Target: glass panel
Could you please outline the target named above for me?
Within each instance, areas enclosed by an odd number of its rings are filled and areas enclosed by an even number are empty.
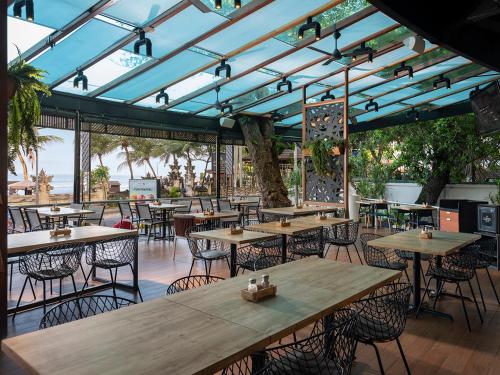
[[[35,67],[48,71],[44,80],[47,84],[53,82],[62,76],[75,72],[78,67],[103,51],[111,45],[129,33],[126,30],[98,20],[92,20],[63,40],[54,47],[48,50],[31,62]]]
[[[201,2],[208,6],[212,11],[222,15],[225,16],[229,16],[236,10],[234,6],[234,0],[222,0],[222,5],[221,9],[216,9],[214,0],[201,0]],[[249,3],[254,0],[242,0],[241,3],[241,7],[243,7]]]
[[[193,6],[190,7],[156,27],[153,32],[145,34],[152,42],[153,56],[160,57],[165,55],[198,36],[208,31],[218,25],[228,20],[227,19],[214,13],[205,14]],[[133,51],[134,42],[125,47],[128,51]],[[145,53],[145,48],[140,51]]]
[[[391,113],[398,110],[405,108],[403,105],[398,104],[394,104],[386,107],[380,108],[378,112],[371,111],[357,116],[356,117],[358,123],[361,122],[369,121],[377,117],[383,116]],[[358,106],[360,107],[356,107],[356,108],[364,110],[364,106]]]
[[[80,0],[76,1],[72,0],[36,0],[34,3],[34,21],[35,23],[56,29],[61,29],[71,21],[76,18],[98,2],[98,0]],[[13,17],[13,3],[8,9],[8,15]],[[25,12],[23,8],[23,17],[24,19]]]
[[[26,51],[38,42],[46,38],[55,31],[54,29],[39,25],[32,22],[28,22],[17,18],[9,17],[7,18],[8,24],[7,40],[8,52],[8,61],[12,61],[13,59],[18,57],[18,51],[16,45],[22,53]]]
[[[143,0],[139,1],[135,0],[120,0],[105,11],[103,14],[124,22],[133,24],[137,26],[140,26],[160,15],[180,1],[178,0]]]
[[[213,59],[195,52],[185,51],[159,65],[123,83],[103,95],[107,97],[118,98],[124,100],[132,100],[150,91],[159,89],[168,85],[169,83],[198,68],[213,61]]]
[[[202,103],[194,101],[189,101],[181,104],[175,107],[176,110],[181,110],[185,111],[192,112],[198,111],[206,107],[206,106],[211,103]]]
[[[456,103],[461,101],[468,100],[469,100],[469,97],[470,91],[468,90],[461,92],[433,101],[429,103],[432,105],[439,106],[444,106]]]
[[[344,67],[336,62],[333,62],[326,66],[321,63],[312,66],[306,69],[300,71],[296,73],[289,77],[293,84],[303,85],[319,77],[327,75]],[[343,74],[337,74],[325,80],[325,83],[333,85],[337,84],[343,81]]]
[[[274,70],[279,72],[284,73],[291,71],[304,65],[311,61],[318,59],[325,56],[323,54],[309,49],[305,48],[300,50],[278,60],[266,66],[266,68]]]
[[[306,1],[300,0],[277,0],[253,13],[249,16],[226,29],[221,33],[214,35],[200,43],[199,46],[208,50],[216,52],[222,55],[226,54],[280,27],[329,2],[329,0],[310,0]]]
[[[299,114],[285,119],[281,121],[283,124],[287,125],[291,125],[302,121],[302,114]]]

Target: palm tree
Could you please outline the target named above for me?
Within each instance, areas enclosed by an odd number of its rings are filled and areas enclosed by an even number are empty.
[[[103,160],[103,156],[107,155],[117,148],[118,144],[117,138],[115,136],[104,134],[95,134],[95,133],[91,135],[91,157],[93,158],[97,157],[100,166],[104,168]]]
[[[159,155],[161,162],[162,160],[165,166],[170,162],[171,158],[175,164],[175,161],[184,156],[184,146],[186,142],[166,140],[167,141],[162,141],[157,145],[160,149],[160,155]]]
[[[122,170],[123,168],[128,167],[130,174],[130,178],[133,179],[134,177],[133,172],[132,161],[130,155],[131,150],[130,149],[130,145],[129,138],[127,137],[119,137],[118,139],[119,147],[120,147],[122,151],[118,154],[118,158],[121,159],[125,159],[123,162],[118,165],[118,170]]]
[[[158,142],[151,139],[132,138],[129,143],[133,150],[130,153],[130,159],[135,165],[140,167],[146,165],[148,166],[151,171],[154,178],[158,178],[157,177],[156,173],[151,163],[151,159],[160,156],[163,148],[159,146]]]

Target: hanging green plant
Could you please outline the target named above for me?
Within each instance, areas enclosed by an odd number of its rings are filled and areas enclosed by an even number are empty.
[[[328,166],[328,158],[331,156],[336,156],[344,153],[344,142],[341,138],[336,140],[327,137],[325,138],[315,138],[306,142],[303,146],[305,150],[305,156],[310,156],[316,173],[321,176],[329,176],[331,172]]]

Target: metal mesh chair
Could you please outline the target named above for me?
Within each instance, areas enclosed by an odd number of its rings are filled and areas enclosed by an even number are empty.
[[[237,267],[237,273],[239,273],[240,268],[243,272],[246,270],[254,271],[266,268],[264,261],[256,262],[261,258],[269,256],[274,256],[279,258],[281,264],[281,239],[277,237],[271,240],[260,241],[238,248],[236,261]]]
[[[212,200],[208,198],[203,199],[201,198],[199,199],[200,205],[203,211],[212,210],[213,210],[214,206],[213,208]]]
[[[232,209],[232,207],[229,199],[219,199],[217,200],[218,204],[218,211],[231,211]]]
[[[196,288],[205,285],[217,282],[225,279],[221,277],[206,275],[189,275],[191,276],[184,277],[176,280],[171,284],[169,286],[166,291],[165,295],[170,295],[187,290]]]
[[[103,205],[89,205],[88,209],[94,212],[90,214],[86,214],[83,220],[81,221],[86,225],[101,225],[102,220],[105,208],[105,206]]]
[[[163,204],[172,204],[172,199],[161,198],[161,199],[158,200]]]
[[[202,226],[195,226],[186,230],[186,236],[191,254],[192,254],[192,262],[188,276],[192,276],[191,275],[195,261],[199,260],[204,262],[205,270],[207,275],[210,275],[212,262],[216,260],[226,260],[229,268],[230,268],[229,257],[229,253],[226,247],[223,243],[215,242],[209,242],[203,239],[198,239],[191,236],[191,233],[204,231],[207,229]]]
[[[140,223],[144,225],[146,229],[146,233],[148,236],[147,240],[149,244],[149,242],[152,234],[154,234],[154,239],[161,238],[157,236],[158,228],[163,228],[164,221],[156,217],[151,211],[149,204],[145,204],[137,203],[136,205],[139,221]]]
[[[86,276],[84,285],[81,291],[82,294],[87,285],[90,277],[97,268],[105,269],[109,270],[113,290],[113,294],[116,298],[116,281],[118,268],[129,267],[134,275],[134,262],[137,243],[137,236],[124,236],[116,239],[103,241],[97,243],[91,246],[91,248],[86,251],[86,263],[91,266],[91,270]],[[143,300],[140,289],[138,289],[139,296],[142,302]],[[115,271],[113,277],[113,270]]]
[[[12,222],[12,228],[11,233],[22,232],[26,232],[27,227],[26,224],[21,208],[17,207],[8,207],[8,210],[10,218]]]
[[[30,231],[35,231],[52,229],[52,227],[51,223],[42,221],[38,212],[38,210],[34,209],[26,209],[25,212],[26,216],[29,226]]]
[[[349,251],[349,246],[354,246],[356,252],[362,265],[363,262],[357,247],[356,243],[358,236],[359,222],[350,222],[350,223],[339,225],[329,229],[326,236],[326,243],[328,244],[325,256],[328,252],[331,246],[337,246],[337,251],[335,259],[337,261],[339,253],[341,247],[345,248],[350,261],[352,264],[352,260]]]
[[[119,200],[118,205],[120,211],[121,219],[123,220],[128,218],[129,220],[133,222],[137,222],[138,218],[134,213],[128,201],[120,201]]]
[[[437,283],[439,287],[434,298],[433,309],[435,309],[437,301],[443,290],[444,283],[450,283],[455,284],[459,293],[464,313],[469,330],[471,331],[470,323],[466,307],[464,298],[460,284],[462,282],[467,282],[469,286],[481,323],[483,323],[483,319],[480,310],[474,291],[471,284],[471,280],[475,274],[475,267],[476,261],[473,255],[467,252],[462,252],[454,253],[444,257],[437,256],[432,258],[429,263],[429,268],[426,273],[428,279],[425,286],[425,290],[420,304],[417,310],[417,318],[426,295],[429,295],[429,287],[431,279],[436,279]]]
[[[476,275],[476,279],[481,296],[483,304],[484,309],[486,310],[483,296],[481,288],[477,274],[477,269],[484,269],[488,276],[490,283],[495,295],[498,304],[500,305],[500,300],[494,283],[491,277],[489,270],[489,266],[496,264],[497,259],[497,252],[496,248],[497,246],[495,238],[489,238],[487,239],[483,239],[476,242],[476,246],[471,247],[472,253],[476,260],[475,265]]]
[[[93,316],[125,307],[136,304],[136,302],[126,299],[118,297],[103,295],[92,295],[73,298],[59,304],[50,309],[43,317],[40,322],[39,328],[40,330]]]
[[[191,200],[179,200],[175,202],[177,203],[176,204],[187,206],[186,207],[180,208],[176,208],[174,211],[177,213],[189,213],[191,212],[192,202]]]
[[[362,233],[360,236],[365,261],[367,265],[375,267],[396,270],[404,272],[408,281],[411,282],[407,272],[408,264],[406,259],[400,257],[394,249],[380,249],[368,245],[367,242],[382,237],[381,235],[370,233]]]
[[[358,317],[354,332],[357,341],[372,346],[375,350],[381,374],[385,374],[380,355],[376,343],[396,341],[408,375],[411,373],[402,347],[399,338],[404,330],[406,324],[407,314],[412,286],[405,283],[393,283],[385,286],[371,293],[370,296],[354,303],[354,306],[358,312]]]
[[[289,237],[287,244],[288,251],[292,254],[292,259],[296,256],[302,257],[315,256],[323,257],[324,241],[323,228],[315,229],[299,234],[294,235]]]
[[[75,244],[56,245],[45,248],[32,250],[20,256],[19,266],[19,270],[21,274],[26,276],[16,307],[13,317],[14,320],[27,283],[33,279],[43,283],[43,311],[46,312],[46,282],[59,279],[59,294],[62,299],[62,280],[67,277],[71,277],[75,293],[77,292],[73,274],[80,268],[81,257],[85,248],[83,243],[77,243]]]

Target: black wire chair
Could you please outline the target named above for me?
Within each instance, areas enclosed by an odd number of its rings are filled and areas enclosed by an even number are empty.
[[[429,295],[429,286],[432,279],[436,280],[439,287],[434,298],[433,309],[435,309],[437,301],[442,292],[445,283],[450,283],[455,284],[460,296],[464,313],[467,323],[469,331],[471,331],[471,327],[465,303],[465,301],[460,284],[464,281],[468,283],[481,323],[483,323],[483,319],[480,310],[471,282],[472,279],[475,275],[475,267],[476,261],[474,256],[467,251],[454,253],[444,257],[436,256],[431,259],[429,263],[429,268],[426,273],[428,280],[426,281],[425,290],[420,304],[417,310],[416,317],[418,317],[421,307],[426,295]]]
[[[40,322],[39,328],[40,330],[93,316],[125,307],[136,304],[136,302],[123,298],[105,295],[90,295],[70,299],[55,306],[45,313]]]
[[[192,262],[188,276],[191,276],[195,261],[199,260],[204,262],[206,275],[210,275],[211,271],[212,262],[216,260],[226,260],[226,261],[230,269],[229,256],[229,252],[226,245],[222,243],[213,241],[209,242],[204,239],[198,239],[191,236],[191,233],[205,231],[208,229],[203,226],[195,226],[186,230],[186,237],[190,251],[192,255]]]
[[[239,248],[237,252],[236,264],[237,266],[237,274],[241,269],[243,274],[245,270],[253,271],[266,268],[269,268],[267,267],[260,268],[260,266],[264,266],[264,262],[256,264],[256,261],[267,256],[278,256],[281,260],[281,240],[279,237],[275,237],[274,239],[256,242]]]
[[[372,346],[375,350],[381,374],[385,374],[380,355],[376,343],[396,341],[407,372],[411,374],[403,349],[400,342],[399,338],[405,328],[412,286],[406,283],[393,283],[380,288],[373,292],[366,298],[355,302],[354,306],[358,312],[358,317],[355,329],[356,341]]]
[[[187,290],[196,288],[202,286],[220,281],[225,279],[221,277],[206,275],[191,275],[189,276],[180,278],[176,280],[171,284],[169,286],[166,291],[165,295],[170,295]]]
[[[476,278],[483,303],[483,307],[485,308],[484,304],[484,300],[479,282],[477,275],[477,269],[484,269],[488,276],[490,283],[495,295],[498,304],[500,305],[500,300],[494,283],[491,277],[489,270],[489,266],[496,264],[497,260],[497,243],[495,238],[489,238],[487,239],[483,239],[476,242],[477,248],[474,248],[474,255],[476,259],[475,269],[476,271]]]
[[[137,236],[125,236],[114,239],[103,241],[94,244],[86,251],[86,262],[91,268],[86,277],[85,282],[81,291],[82,294],[89,281],[90,277],[97,268],[109,270],[113,291],[114,298],[116,294],[117,273],[119,268],[125,267],[129,266],[134,275],[134,262],[137,243]],[[139,296],[141,301],[144,301],[139,287],[138,290]]]
[[[20,207],[8,207],[9,216],[10,216],[12,223],[12,229],[10,233],[25,232],[27,231],[27,227],[26,222],[24,218],[24,216]]]
[[[365,262],[367,265],[380,268],[402,271],[404,272],[408,281],[411,282],[411,281],[407,272],[408,264],[407,260],[399,256],[397,251],[393,249],[382,249],[373,247],[368,245],[367,242],[382,237],[381,235],[370,233],[364,233],[360,235]]]
[[[356,347],[354,332],[357,316],[356,310],[350,309],[340,309],[329,316],[316,322],[308,338],[287,344],[269,348],[235,363],[223,370],[222,374],[276,374],[280,375],[299,374],[303,375],[330,374],[350,374]]]
[[[76,244],[53,245],[55,246],[32,250],[20,256],[19,265],[19,270],[21,274],[26,276],[13,316],[14,320],[26,286],[29,281],[33,291],[32,280],[43,282],[43,311],[46,312],[46,282],[59,279],[59,295],[62,300],[62,281],[64,278],[71,277],[75,293],[77,292],[75,283],[74,274],[81,265],[81,257],[86,245],[82,243],[74,243]]]
[[[52,229],[52,223],[48,222],[42,221],[38,212],[38,210],[34,209],[26,209],[25,212],[30,231],[38,231]]]
[[[288,237],[287,248],[291,255],[291,258],[299,257],[318,256],[323,259],[324,243],[324,232],[323,228],[315,229]]]
[[[349,251],[349,246],[354,246],[356,252],[361,263],[363,263],[361,256],[357,247],[356,243],[358,236],[359,222],[352,222],[340,225],[328,229],[326,239],[326,243],[328,244],[325,255],[327,254],[331,246],[337,246],[337,251],[335,259],[337,261],[339,253],[341,247],[345,248],[350,261],[352,264],[352,260]]]
[[[146,229],[148,237],[147,241],[149,243],[151,235],[153,234],[154,239],[159,239],[158,233],[158,229],[162,230],[161,229],[165,223],[162,219],[158,219],[151,209],[149,204],[136,203],[136,206],[139,223],[143,225]]]

